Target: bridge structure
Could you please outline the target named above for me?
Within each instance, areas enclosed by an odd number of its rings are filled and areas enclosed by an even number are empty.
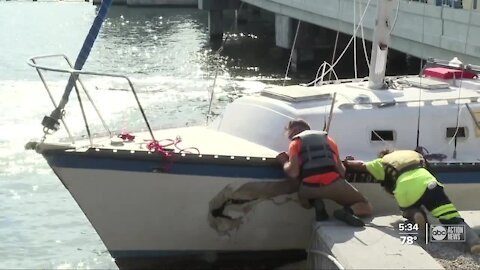
[[[463,4],[459,1],[451,0],[421,1],[413,1],[399,0],[398,7],[392,11],[396,13],[391,38],[391,48],[422,59],[432,58],[449,59],[456,57],[465,63],[480,65],[480,2],[477,6],[477,0],[463,0]],[[365,39],[372,40],[375,23],[377,0],[231,0],[198,0],[198,8],[209,11],[209,27],[211,37],[217,37],[223,33],[222,11],[229,9],[238,9],[242,2],[247,4],[275,14],[275,29],[277,46],[290,49],[296,30],[296,22],[300,21],[322,28],[353,35],[358,25],[362,25]],[[322,32],[318,32],[317,38],[325,36]],[[355,34],[360,37],[359,29]]]

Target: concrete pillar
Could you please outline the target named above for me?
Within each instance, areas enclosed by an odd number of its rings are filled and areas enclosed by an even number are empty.
[[[220,39],[222,39],[223,35],[223,10],[234,10],[239,8],[240,4],[240,0],[198,0],[198,8],[202,10],[208,10],[208,26],[209,30],[210,38],[213,41]]]
[[[324,49],[333,48],[332,40],[335,41],[335,32],[331,30],[314,25],[305,22],[301,22],[295,46],[297,48],[303,48]],[[277,14],[275,16],[275,36],[276,46],[287,49],[292,48],[297,28],[298,21],[289,17]]]
[[[292,47],[293,40],[296,28],[294,29],[293,30],[293,25],[292,21],[294,21],[289,17],[283,15],[277,14],[275,14],[275,38],[276,46],[286,49],[288,49]]]
[[[315,59],[315,50],[333,48],[335,37],[335,32],[305,22],[301,22],[299,27],[298,34],[296,34],[298,23],[299,21],[283,15],[277,14],[275,16],[275,38],[276,46],[285,49],[289,49],[288,54],[293,45],[295,45],[290,66],[290,71],[295,72],[299,70],[303,64],[314,61]],[[297,38],[295,42],[295,34]]]
[[[313,49],[301,48],[297,48],[299,49],[294,49],[292,53],[292,57],[290,67],[290,71],[295,73],[299,71],[305,63],[314,61],[315,57],[315,53]]]
[[[236,11],[235,9],[236,15],[236,23],[240,25],[245,24],[248,22],[248,17],[247,13],[248,9],[248,6],[245,5],[239,12],[238,8]]]
[[[334,47],[334,43],[336,34],[334,31],[311,24],[302,21],[299,31],[297,39],[296,47],[307,49],[329,49]]]
[[[212,40],[216,40],[220,39],[220,41],[223,37],[223,11],[221,10],[210,10],[208,13],[208,26],[210,38]]]

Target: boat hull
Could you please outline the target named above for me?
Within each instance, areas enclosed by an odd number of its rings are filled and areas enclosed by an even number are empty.
[[[282,169],[271,162],[240,162],[232,163],[229,158],[223,161],[212,161],[204,157],[201,163],[182,160],[166,161],[159,157],[136,156],[132,153],[119,153],[101,156],[93,150],[83,153],[56,150],[44,154],[51,167],[79,205],[118,264],[122,268],[145,263],[145,267],[156,267],[173,263],[184,264],[185,260],[196,263],[240,262],[246,254],[254,254],[265,258],[274,253],[285,254],[281,258],[301,259],[309,244],[314,216],[313,211],[300,206],[294,189],[279,189],[276,197],[271,191],[284,183]],[[392,197],[383,192],[380,186],[369,178],[352,178],[356,187],[371,201],[377,215],[400,213]],[[474,210],[480,207],[475,201],[480,184],[474,181],[453,182],[447,184],[447,193],[460,210]],[[480,176],[479,170],[464,172],[443,171],[440,175],[449,179]],[[337,206],[330,202],[327,206],[329,211]],[[252,201],[252,196],[261,198]]]

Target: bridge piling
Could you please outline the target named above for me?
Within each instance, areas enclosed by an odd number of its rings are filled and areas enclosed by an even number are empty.
[[[240,0],[198,0],[198,7],[200,10],[204,10],[208,11],[208,26],[210,38],[211,41],[217,41],[223,39],[223,33],[224,29],[223,24],[224,24],[223,17],[223,10],[237,10],[240,6]]]

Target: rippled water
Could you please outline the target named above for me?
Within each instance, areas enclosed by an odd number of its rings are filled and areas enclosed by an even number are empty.
[[[68,192],[40,156],[23,148],[25,143],[42,136],[40,121],[45,114],[49,114],[53,107],[34,69],[25,64],[30,56],[63,53],[74,61],[96,13],[96,7],[84,2],[0,2],[0,154],[0,269],[51,268],[116,268],[104,245]],[[251,24],[243,25],[238,33],[232,32],[221,58],[217,61],[213,55],[206,28],[207,14],[196,9],[162,8],[132,8],[113,6],[84,69],[101,72],[122,73],[132,78],[153,128],[174,127],[204,123],[215,66],[220,65],[213,111],[220,112],[226,103],[242,95],[261,90],[268,83],[273,83],[284,75],[288,55],[271,49],[274,43],[271,31],[271,18],[253,17]],[[83,77],[108,123],[117,129],[136,130],[143,128],[141,119],[124,82],[95,77]],[[72,97],[67,109],[67,119],[74,134],[85,134],[76,106],[77,100]],[[49,85],[58,100],[65,86],[65,77],[47,73]],[[339,67],[345,77],[352,73],[349,60]],[[41,62],[48,65],[65,66],[59,60]],[[313,67],[305,74],[313,74],[317,67]],[[99,130],[100,124],[95,123],[93,132]]]

